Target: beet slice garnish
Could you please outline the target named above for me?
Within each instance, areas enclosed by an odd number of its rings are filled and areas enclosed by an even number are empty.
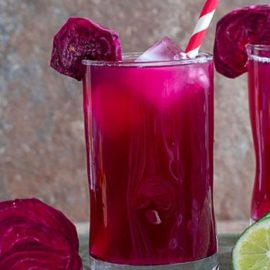
[[[78,251],[79,243],[77,234],[75,226],[72,223],[63,213],[44,203],[37,199],[34,198],[30,199],[19,199],[12,201],[8,201],[0,202],[0,224],[4,226],[5,221],[7,224],[9,219],[15,219],[20,220],[24,219],[27,224],[39,224],[42,226],[47,227],[57,232],[62,235],[69,241],[70,245],[74,250]],[[14,221],[14,225],[16,224]]]
[[[36,247],[22,246],[19,248],[14,249],[0,257],[0,269],[5,270],[27,270],[31,269],[38,270],[82,270],[83,268],[81,259],[77,253],[73,251],[68,254],[66,252],[58,251],[51,249],[46,249],[42,247]]]
[[[81,62],[83,59],[92,60],[101,60],[114,61],[121,60],[121,45],[117,34],[111,30],[103,27],[86,18],[71,17],[54,36],[53,45],[50,64],[52,68],[65,75],[69,76],[78,80],[82,79],[85,69]]]
[[[214,48],[214,59],[216,70],[220,73],[229,78],[234,78],[246,72],[247,70],[247,61],[246,44],[253,44],[270,45],[270,5],[253,5],[240,9],[234,10],[221,18],[217,24]]]

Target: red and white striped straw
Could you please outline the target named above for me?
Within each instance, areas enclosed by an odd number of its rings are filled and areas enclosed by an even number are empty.
[[[200,14],[200,16],[192,35],[189,41],[185,51],[188,56],[192,58],[197,56],[205,35],[208,29],[212,19],[215,11],[218,4],[219,0],[206,0],[206,1]]]

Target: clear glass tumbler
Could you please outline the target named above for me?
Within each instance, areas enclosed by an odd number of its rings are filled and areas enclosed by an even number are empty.
[[[217,247],[213,206],[213,66],[212,55],[202,54],[195,59],[159,62],[136,62],[136,55],[128,55],[120,62],[82,61],[86,68],[83,84],[87,159],[90,193],[90,245],[91,269],[158,269],[201,270],[217,269]]]
[[[251,220],[256,221],[270,211],[270,45],[247,45],[248,61],[248,77],[249,99],[249,105],[250,119],[252,130],[256,163],[256,169],[251,208]]]

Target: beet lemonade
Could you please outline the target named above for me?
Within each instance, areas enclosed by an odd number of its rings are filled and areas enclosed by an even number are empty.
[[[90,266],[91,270],[148,269],[161,269],[196,270],[206,270],[217,269],[217,250],[213,204],[213,65],[212,55],[202,54],[189,58],[171,38],[165,37],[141,54],[122,55],[121,44],[117,33],[112,30],[105,28],[86,18],[70,17],[54,37],[51,61],[51,66],[60,73],[83,82],[83,95],[87,161],[90,195],[90,240],[89,244]]]
[[[251,211],[251,217],[253,220],[257,220],[269,212],[270,206],[270,136],[269,138],[270,130],[270,76],[269,78],[270,70],[270,46],[262,45],[250,45],[247,47],[249,56],[248,69],[249,95],[249,102],[250,116],[256,159],[256,170]]]
[[[150,265],[181,263],[197,260],[213,255],[216,251],[215,227],[212,204],[213,170],[213,73],[212,58],[207,55],[202,55],[194,60],[183,60],[168,62],[122,62],[114,63],[83,61],[87,68],[83,84],[84,92],[84,105],[91,205],[90,255],[96,259],[119,264]]]
[[[270,79],[269,75],[270,69],[270,5],[252,5],[242,8],[233,10],[220,19],[217,24],[214,51],[214,59],[216,71],[229,78],[236,78],[248,71],[249,105],[249,109],[256,161],[256,169],[252,200],[251,201],[251,220],[255,221],[261,218],[270,211],[270,123]]]

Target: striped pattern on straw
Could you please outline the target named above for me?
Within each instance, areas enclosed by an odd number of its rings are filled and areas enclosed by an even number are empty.
[[[188,56],[192,58],[196,57],[202,44],[205,35],[208,29],[212,19],[215,11],[218,4],[219,0],[206,0],[206,1],[200,14],[200,16],[192,35],[189,41],[185,51]]]

